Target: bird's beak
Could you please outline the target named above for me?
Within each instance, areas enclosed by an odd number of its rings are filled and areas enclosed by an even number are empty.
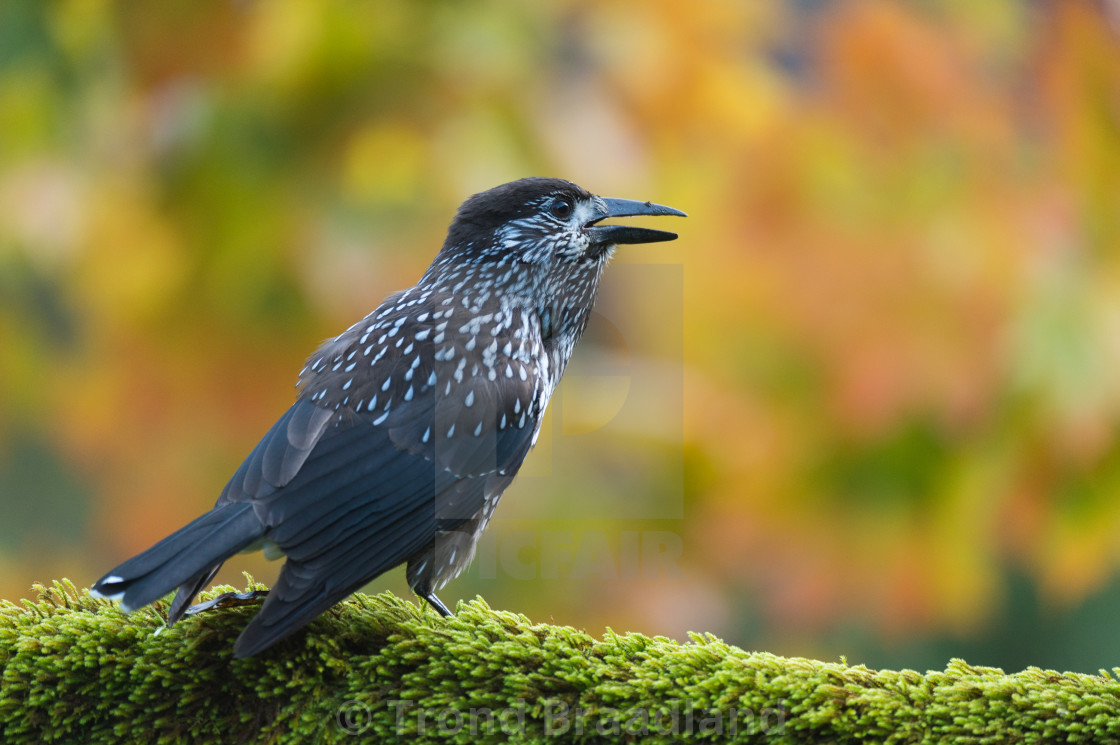
[[[688,216],[684,212],[673,208],[653,203],[626,199],[600,198],[607,209],[588,222],[585,229],[594,244],[633,244],[669,241],[678,238],[677,234],[672,232],[622,225],[596,225],[602,220],[619,217],[648,215],[653,216],[669,215],[680,216]]]

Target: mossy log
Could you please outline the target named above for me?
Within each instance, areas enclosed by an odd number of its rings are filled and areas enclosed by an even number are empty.
[[[991,743],[1046,742],[1120,743],[1120,686],[1115,671],[1097,676],[1030,669],[1013,675],[952,660],[943,672],[889,671],[746,651],[698,634],[687,643],[608,631],[601,640],[572,628],[532,623],[522,615],[492,610],[481,599],[461,604],[454,618],[442,619],[426,608],[390,595],[353,595],[297,634],[255,658],[233,660],[233,640],[256,608],[234,607],[207,611],[166,629],[160,603],[129,615],[65,581],[37,588],[39,600],[0,604],[0,741],[7,743],[235,742],[254,743],[355,742],[786,742]],[[204,600],[233,589],[221,586],[204,595]]]

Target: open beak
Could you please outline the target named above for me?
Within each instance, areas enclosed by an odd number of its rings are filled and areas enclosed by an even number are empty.
[[[659,216],[663,215],[688,216],[684,212],[673,208],[653,203],[627,199],[601,198],[606,207],[606,211],[590,220],[584,228],[594,244],[633,244],[669,241],[678,238],[676,233],[666,231],[622,225],[597,225],[600,221],[611,218],[633,216]]]

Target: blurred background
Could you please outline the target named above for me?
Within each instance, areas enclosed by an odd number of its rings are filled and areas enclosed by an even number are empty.
[[[1120,664],[1120,2],[1101,0],[835,0],[561,0],[546,3],[268,0],[134,4],[96,0],[0,3],[0,598],[28,597],[31,583],[69,576],[82,586],[207,509],[244,456],[293,399],[296,373],[317,344],[367,314],[388,292],[412,285],[437,251],[454,210],[467,195],[525,175],[564,176],[602,195],[657,201],[689,211],[689,219],[654,221],[681,234],[678,242],[624,248],[607,274],[593,325],[553,403],[540,445],[507,495],[471,569],[441,594],[448,604],[480,594],[493,606],[602,634],[603,627],[683,638],[687,630],[708,631],[745,648],[887,667],[942,668],[951,656],[1015,671],[1029,665],[1090,672]],[[233,558],[218,578],[243,587],[241,569],[269,582],[279,568],[256,555]],[[366,588],[408,594],[399,569]]]

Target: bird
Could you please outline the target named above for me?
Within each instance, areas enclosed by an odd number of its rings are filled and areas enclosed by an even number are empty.
[[[452,219],[443,246],[415,286],[389,295],[372,313],[317,348],[300,372],[295,403],[276,421],[228,481],[212,509],[98,579],[90,594],[117,601],[126,612],[148,605],[178,588],[168,612],[168,626],[183,618],[191,601],[233,554],[257,550],[286,561],[262,605],[234,643],[235,658],[250,657],[276,644],[382,573],[404,562],[408,587],[444,617],[452,614],[436,594],[470,563],[481,534],[540,433],[543,414],[588,323],[604,269],[618,246],[676,240],[676,233],[602,221],[623,216],[687,216],[683,211],[646,201],[600,197],[567,180],[531,176],[468,197]]]

